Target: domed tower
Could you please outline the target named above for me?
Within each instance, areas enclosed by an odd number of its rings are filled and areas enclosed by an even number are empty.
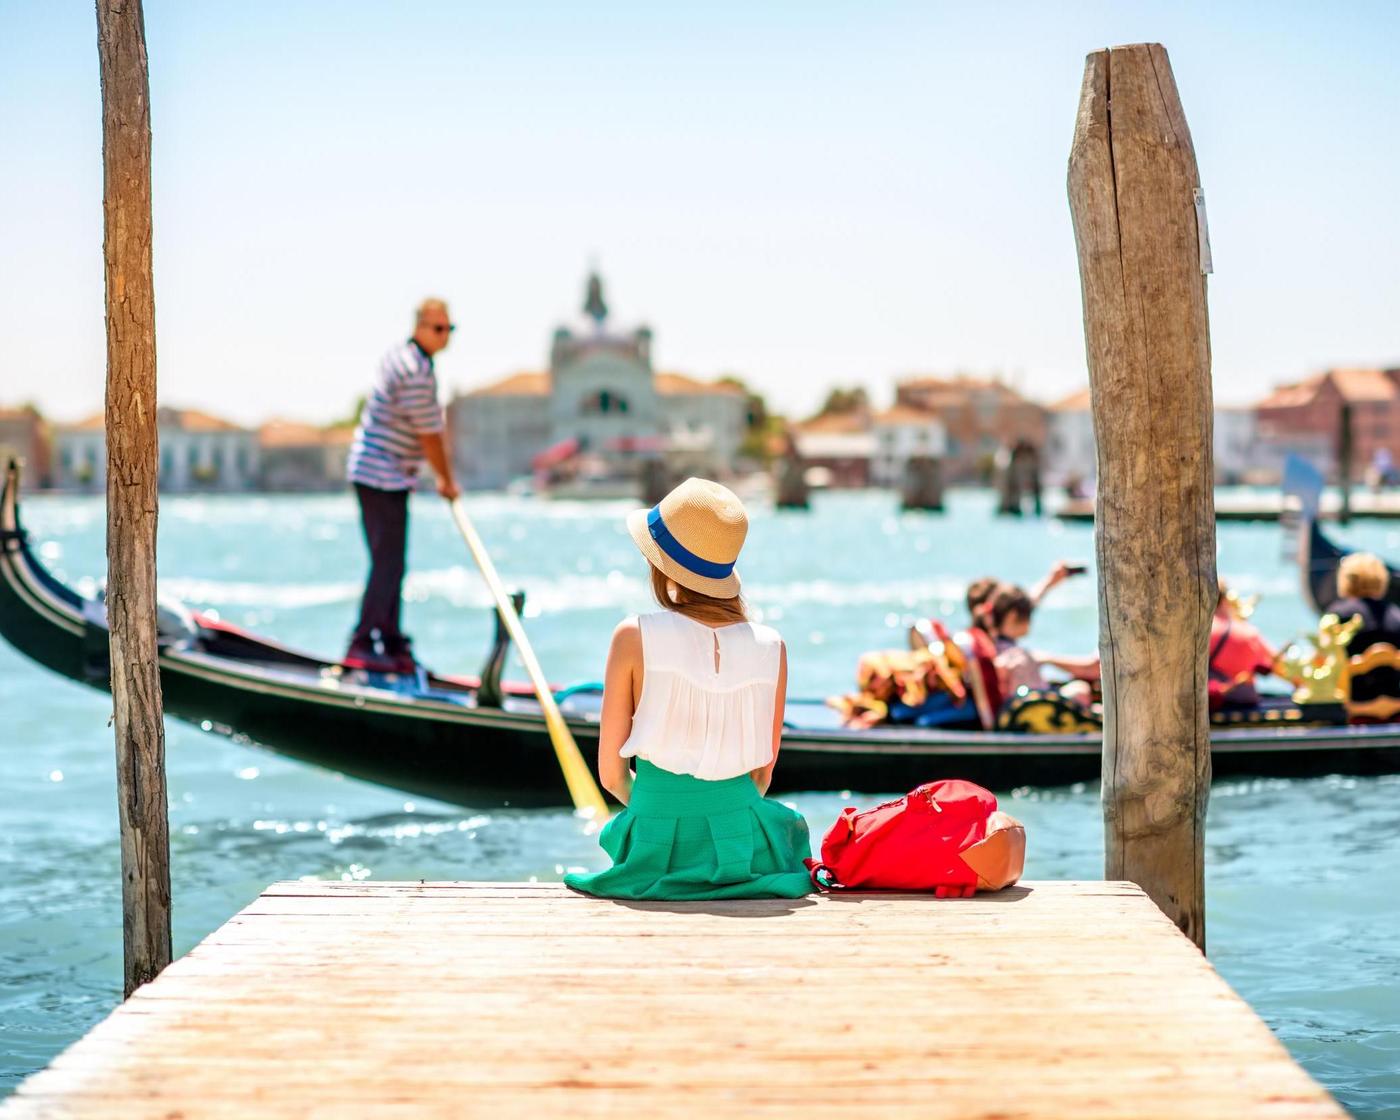
[[[556,330],[551,349],[551,415],[555,442],[576,438],[584,449],[620,469],[660,454],[662,427],[651,361],[652,332],[645,326],[626,336],[607,331],[608,308],[600,275],[593,271],[587,280],[583,312],[592,322],[593,332],[575,333],[564,326]]]

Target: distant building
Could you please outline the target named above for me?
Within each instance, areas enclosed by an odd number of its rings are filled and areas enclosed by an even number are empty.
[[[1096,477],[1096,448],[1089,389],[1085,388],[1048,406],[1049,428],[1045,459],[1045,477],[1050,485],[1064,486],[1076,479],[1091,484]],[[1213,455],[1216,481],[1222,484],[1235,484],[1251,480],[1263,468],[1256,444],[1254,410],[1250,407],[1218,406],[1215,412],[1213,430]]]
[[[1233,406],[1217,405],[1214,412],[1213,445],[1214,470],[1216,481],[1225,485],[1233,485],[1255,481],[1261,473],[1270,473],[1268,465],[1261,457],[1258,447],[1256,413],[1252,406]]]
[[[868,411],[861,410],[856,412],[824,414],[794,426],[792,433],[793,444],[804,468],[816,468],[829,473],[825,485],[841,489],[864,488],[872,485],[878,446],[872,417]]]
[[[105,448],[105,421],[102,412],[75,423],[56,425],[53,430],[54,485],[66,490],[103,490],[105,486],[106,453]]]
[[[1352,476],[1359,479],[1382,448],[1394,456],[1400,448],[1400,369],[1335,369],[1319,373],[1300,382],[1279,387],[1256,406],[1257,443],[1269,469],[1278,471],[1289,453],[1301,455],[1333,479],[1337,476],[1337,451],[1343,403],[1352,405]]]
[[[1067,486],[1076,480],[1089,484],[1096,478],[1096,448],[1089,388],[1085,388],[1050,405],[1047,410],[1048,428],[1043,467],[1044,481],[1050,485]]]
[[[594,327],[579,334],[561,326],[554,334],[548,372],[523,372],[452,398],[448,411],[454,457],[462,484],[474,488],[498,488],[541,467],[556,466],[582,454],[614,477],[635,477],[644,461],[659,458],[674,460],[675,468],[722,477],[732,472],[747,425],[747,399],[743,389],[727,383],[705,382],[678,374],[652,371],[652,332],[644,326],[627,335],[609,334],[604,328],[607,310],[601,299],[601,284],[592,276],[587,310],[594,318]]]
[[[255,489],[258,477],[259,450],[257,433],[212,415],[198,411],[161,408],[157,411],[160,487],[165,492],[233,492]],[[75,424],[58,426],[54,431],[54,449],[57,462],[56,484],[66,489],[97,490],[105,488],[106,451],[104,417],[99,413]]]
[[[51,454],[49,432],[40,413],[30,406],[16,409],[0,408],[0,471],[13,459],[21,460],[25,466],[27,488],[42,488],[51,485]]]
[[[922,377],[899,382],[896,387],[896,403],[934,413],[942,422],[946,431],[945,482],[979,481],[986,475],[997,452],[1023,441],[1040,450],[1047,440],[1046,410],[997,379],[978,379],[960,375],[953,378]]]
[[[261,426],[257,432],[259,448],[259,488],[266,491],[303,492],[338,490],[347,487],[346,462],[353,437],[353,429],[347,426],[324,428],[289,420],[272,420]]]
[[[877,486],[900,487],[905,483],[909,459],[917,457],[931,457],[943,460],[947,450],[947,434],[943,423],[935,413],[903,404],[896,405],[871,417],[871,427],[874,437],[875,448],[871,466],[871,481]]]

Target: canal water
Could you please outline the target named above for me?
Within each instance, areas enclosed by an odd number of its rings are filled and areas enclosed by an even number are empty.
[[[1400,1117],[1400,777],[1218,782],[1212,792],[1206,840],[1210,958],[1303,1064],[1357,1116]],[[183,953],[275,879],[558,879],[567,869],[598,867],[605,858],[568,812],[448,806],[349,780],[173,723],[168,728],[176,951]],[[0,1097],[84,1032],[119,999],[121,955],[113,752],[106,697],[54,677],[0,645]],[[1089,563],[1090,575],[1054,590],[1034,619],[1032,642],[1037,648],[1086,652],[1097,642],[1091,528],[995,518],[984,493],[953,493],[946,515],[901,514],[888,494],[821,495],[809,514],[756,509],[741,569],[750,606],[788,639],[794,695],[825,695],[845,689],[860,650],[899,643],[910,619],[930,613],[958,623],[965,583],[982,574],[1031,583],[1059,558]],[[162,502],[159,563],[163,592],[298,646],[329,653],[344,646],[365,569],[355,510],[347,495],[318,497],[169,497]],[[471,500],[471,510],[503,574],[529,594],[526,621],[550,678],[565,683],[599,678],[609,632],[626,613],[649,609],[643,564],[621,527],[626,505],[486,497]],[[415,498],[406,620],[424,662],[441,671],[475,671],[490,641],[489,600],[440,501]],[[1029,828],[1028,878],[1096,878],[1102,874],[1102,838],[1096,786],[1002,790],[1003,803]],[[1311,625],[1277,526],[1227,525],[1220,528],[1220,569],[1242,592],[1261,596],[1254,620],[1280,643]],[[32,497],[23,508],[41,557],[62,578],[88,591],[103,571],[103,506],[94,498]],[[844,803],[870,804],[889,791],[803,794],[791,798],[820,837]],[[1400,557],[1400,527],[1375,523],[1352,526],[1347,541]]]

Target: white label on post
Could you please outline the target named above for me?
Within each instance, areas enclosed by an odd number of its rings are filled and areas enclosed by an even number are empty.
[[[1197,223],[1199,259],[1201,272],[1207,275],[1213,273],[1213,267],[1206,212],[1204,190],[1198,187],[1193,192]]]

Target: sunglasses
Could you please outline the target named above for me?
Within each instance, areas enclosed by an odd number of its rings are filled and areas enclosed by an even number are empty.
[[[437,324],[427,327],[432,331],[439,334],[448,333],[455,331],[455,324]]]

